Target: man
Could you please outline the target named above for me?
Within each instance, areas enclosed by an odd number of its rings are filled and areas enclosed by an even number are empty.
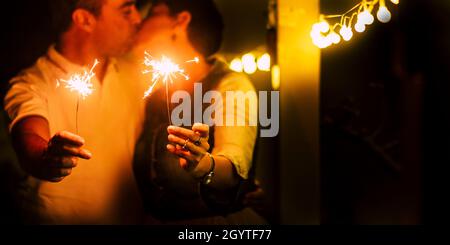
[[[100,224],[137,223],[140,216],[141,203],[132,172],[131,162],[134,146],[139,130],[143,113],[142,96],[128,81],[119,81],[120,72],[113,57],[123,54],[129,49],[141,20],[135,6],[135,0],[66,0],[52,2],[54,9],[54,23],[58,25],[58,41],[30,68],[25,70],[10,81],[11,87],[5,98],[5,108],[12,121],[10,125],[14,145],[22,167],[29,175],[18,194],[26,223],[72,224]],[[57,84],[59,79],[68,79],[72,74],[81,73],[93,65],[96,58],[99,62],[94,71],[96,76],[91,79],[95,91],[85,99],[80,99],[77,94]]]

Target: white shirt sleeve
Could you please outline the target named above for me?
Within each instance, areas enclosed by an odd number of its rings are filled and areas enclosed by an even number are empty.
[[[248,179],[248,175],[252,165],[252,159],[257,133],[257,126],[249,126],[249,118],[250,114],[248,104],[245,108],[239,107],[235,102],[234,111],[227,111],[226,100],[226,92],[231,91],[235,92],[240,91],[244,93],[256,91],[247,77],[241,74],[233,73],[224,78],[219,84],[218,91],[222,94],[223,100],[223,116],[224,126],[216,126],[214,133],[214,148],[211,154],[222,156],[230,160],[234,166],[238,174],[244,179]],[[226,118],[228,114],[235,117],[235,122],[241,120],[245,120],[245,126],[226,126]],[[257,104],[256,92],[255,94],[255,99]]]
[[[10,132],[15,124],[22,119],[29,116],[40,116],[44,118],[48,121],[47,92],[47,82],[42,77],[41,73],[34,68],[32,68],[23,72],[19,75],[11,79],[9,83],[10,87],[4,99],[4,107],[11,121],[9,128]]]

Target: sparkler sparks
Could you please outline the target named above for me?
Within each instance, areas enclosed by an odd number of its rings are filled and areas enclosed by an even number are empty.
[[[184,69],[181,69],[178,64],[174,63],[168,58],[166,56],[162,56],[161,60],[154,59],[151,55],[144,51],[144,65],[150,68],[143,71],[143,75],[144,74],[152,73],[152,83],[149,88],[144,94],[144,99],[148,97],[153,91],[159,80],[161,80],[165,87],[167,113],[168,117],[169,124],[171,124],[170,108],[169,99],[169,80],[171,84],[172,84],[176,78],[180,76],[185,78],[185,80],[189,80],[189,76],[185,73]],[[186,61],[185,63],[199,63],[199,58],[195,57],[194,59]]]
[[[93,71],[95,67],[99,64],[99,61],[96,59],[93,66],[92,67],[89,72],[85,70],[84,74],[76,73],[71,76],[69,80],[65,80],[61,79],[57,81],[57,87],[59,87],[61,82],[66,84],[65,88],[67,88],[71,91],[75,91],[84,99],[93,92],[93,84],[91,83],[91,79],[96,75]]]
[[[81,97],[84,99],[94,91],[92,82],[91,84],[91,79],[96,75],[93,71],[95,67],[99,64],[99,60],[95,59],[94,63],[89,72],[85,70],[83,74],[77,73],[73,74],[68,80],[59,79],[57,82],[56,87],[59,87],[61,82],[66,84],[65,88],[68,88],[70,91],[74,91],[78,92],[78,96],[76,108],[76,132],[78,135],[78,112],[79,108],[80,98]]]
[[[178,64],[174,63],[168,58],[166,56],[162,56],[161,60],[156,60],[149,54],[145,51],[144,65],[150,68],[143,71],[143,75],[144,74],[152,73],[152,78],[151,83],[152,83],[148,90],[144,94],[144,99],[148,97],[152,93],[154,88],[160,80],[167,86],[169,81],[172,84],[174,80],[180,76],[186,79],[184,80],[189,80],[189,76],[185,73],[184,69],[180,68]],[[185,62],[187,63],[198,63],[200,59],[196,57],[191,60]]]

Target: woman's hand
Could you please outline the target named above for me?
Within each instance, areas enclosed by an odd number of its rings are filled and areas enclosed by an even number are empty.
[[[208,142],[209,136],[209,126],[204,124],[197,123],[192,126],[192,130],[174,126],[169,126],[167,130],[168,130],[168,139],[169,143],[167,146],[168,151],[178,156],[183,159],[185,159],[180,161],[180,166],[188,170],[192,170],[196,168],[200,161],[204,158],[208,151],[210,147]]]

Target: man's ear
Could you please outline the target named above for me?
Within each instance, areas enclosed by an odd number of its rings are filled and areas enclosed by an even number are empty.
[[[177,24],[177,28],[179,28],[184,31],[187,30],[188,27],[191,21],[191,19],[192,17],[190,12],[186,11],[182,11],[177,15],[177,19],[176,24]]]
[[[74,26],[75,26],[85,31],[90,33],[94,30],[96,23],[96,19],[94,15],[88,11],[80,8],[74,11],[72,15],[72,19]]]

